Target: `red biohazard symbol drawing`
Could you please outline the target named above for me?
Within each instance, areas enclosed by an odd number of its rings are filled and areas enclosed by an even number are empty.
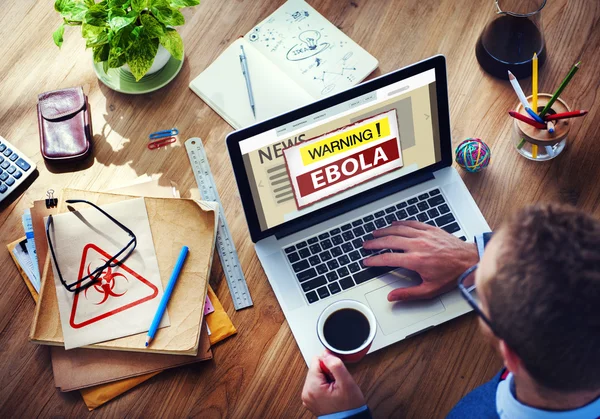
[[[104,270],[99,278],[100,282],[88,288],[81,293],[75,293],[70,318],[70,326],[76,330],[139,305],[157,297],[159,288],[123,263],[116,268],[109,267]],[[111,256],[94,244],[88,243],[83,250],[78,278],[80,279],[92,271],[92,267],[106,262]]]
[[[100,279],[100,284],[96,284],[92,287],[100,293],[103,294],[103,299],[99,302],[94,304],[98,305],[102,304],[110,297],[119,297],[123,295],[127,292],[126,290],[122,293],[116,293],[112,291],[115,287],[115,278],[121,277],[128,281],[127,277],[120,273],[112,273],[112,268],[109,266],[106,270],[102,272]],[[92,274],[90,268],[91,264],[92,263],[89,263],[87,269],[88,275]],[[84,289],[84,294],[87,299],[87,293],[89,288]],[[104,260],[106,264],[107,259]]]

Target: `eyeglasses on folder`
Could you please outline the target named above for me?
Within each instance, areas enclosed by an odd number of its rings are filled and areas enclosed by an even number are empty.
[[[77,293],[90,287],[100,282],[99,279],[103,271],[110,267],[113,268],[122,264],[132,253],[136,249],[137,241],[135,234],[128,228],[102,209],[91,202],[84,200],[73,199],[64,201],[69,204],[82,203],[88,204],[100,212],[129,235],[131,239],[121,250],[111,257],[103,264],[95,269],[87,275],[71,283],[67,283],[63,277],[59,267],[52,241],[49,227],[53,227],[53,220],[52,215],[49,215],[46,224],[46,234],[48,241],[49,247],[58,276],[61,283],[68,291]]]

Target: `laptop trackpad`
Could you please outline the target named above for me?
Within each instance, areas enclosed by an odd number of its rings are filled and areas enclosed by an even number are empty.
[[[398,302],[392,303],[387,300],[387,296],[390,291],[397,288],[403,288],[414,285],[414,282],[407,279],[403,279],[387,285],[366,294],[366,298],[370,307],[374,313],[378,323],[384,335],[388,335],[445,311],[445,307],[439,298],[435,298],[430,300],[424,300],[405,302]]]

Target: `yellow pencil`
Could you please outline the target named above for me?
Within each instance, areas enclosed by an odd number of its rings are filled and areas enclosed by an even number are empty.
[[[534,53],[532,63],[533,68],[532,71],[532,109],[537,115],[538,111],[538,60],[537,53]]]
[[[538,150],[538,146],[536,144],[532,144],[532,157],[533,159],[537,159]]]

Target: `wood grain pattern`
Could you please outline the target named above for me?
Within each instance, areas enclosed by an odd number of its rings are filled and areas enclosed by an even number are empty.
[[[240,333],[214,349],[214,361],[162,373],[91,414],[98,417],[310,417],[299,399],[306,368],[249,239],[224,141],[231,128],[187,88],[189,82],[213,61],[233,40],[274,11],[284,0],[205,0],[198,8],[184,11],[188,23],[180,30],[186,46],[186,60],[178,77],[164,89],[145,96],[127,96],[111,91],[98,82],[91,67],[91,55],[75,28],[66,28],[65,43],[60,51],[52,44],[51,33],[61,21],[52,8],[53,0],[4,0],[0,20],[0,89],[0,132],[38,163],[39,177],[0,206],[0,245],[22,236],[20,216],[33,200],[43,198],[48,187],[57,190],[67,187],[95,190],[117,187],[143,174],[157,175],[165,185],[174,180],[184,194],[195,185],[182,142],[170,148],[151,152],[146,149],[146,137],[150,132],[177,126],[183,140],[196,135],[202,137],[256,306],[236,313],[217,260],[212,273],[212,284]],[[510,140],[513,121],[506,115],[518,102],[508,82],[489,77],[478,67],[474,52],[476,40],[493,11],[493,0],[309,0],[311,5],[381,61],[374,77],[438,53],[447,55],[453,145],[468,137],[480,137],[491,146],[492,165],[480,174],[461,174],[491,226],[496,228],[509,212],[523,205],[544,201],[567,202],[600,216],[600,191],[596,185],[600,175],[598,137],[600,72],[600,3],[594,0],[555,0],[548,3],[543,15],[549,58],[540,71],[540,92],[553,91],[574,63],[582,57],[582,67],[562,96],[573,109],[590,109],[590,114],[573,122],[566,151],[550,163],[533,163],[517,155]],[[501,363],[479,335],[475,316],[467,315],[373,354],[350,368],[368,399],[376,417],[442,418],[463,395],[492,376]],[[81,417],[88,413],[78,393],[61,393],[54,388],[47,349],[26,341],[34,305],[6,250],[0,250],[0,353],[0,417]],[[94,137],[93,159],[66,170],[45,166],[40,154],[35,109],[38,92],[82,84],[91,102]],[[521,80],[524,91],[530,92],[529,80]]]

